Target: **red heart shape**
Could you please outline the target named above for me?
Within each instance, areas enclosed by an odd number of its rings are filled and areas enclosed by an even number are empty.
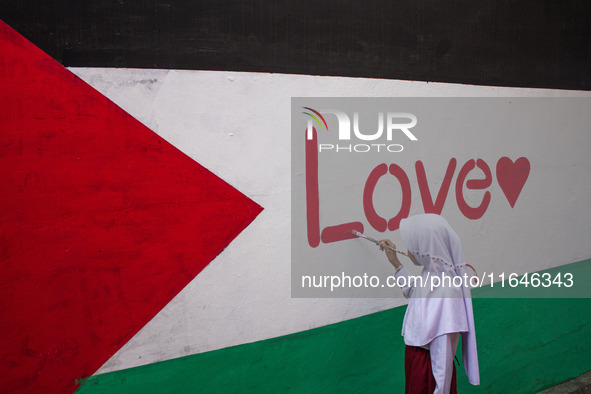
[[[498,160],[496,168],[496,174],[499,185],[509,202],[512,208],[513,208],[526,181],[529,175],[530,169],[530,163],[528,159],[524,157],[518,158],[514,163],[509,157],[503,157]]]

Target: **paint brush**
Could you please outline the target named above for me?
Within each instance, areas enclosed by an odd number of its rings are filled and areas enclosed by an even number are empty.
[[[357,231],[351,229],[351,233],[356,236],[359,237],[363,238],[372,242],[379,246],[381,246],[381,242],[373,238],[367,236]],[[392,247],[386,245],[387,248],[393,251],[406,256],[408,257],[408,254]]]

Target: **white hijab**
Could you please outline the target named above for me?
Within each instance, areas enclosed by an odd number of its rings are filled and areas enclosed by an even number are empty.
[[[404,319],[402,331],[406,344],[412,346],[424,346],[440,335],[459,332],[462,338],[463,363],[469,382],[474,385],[480,384],[475,330],[470,290],[468,286],[430,288],[430,277],[445,275],[452,278],[456,276],[463,277],[466,270],[466,264],[459,237],[443,217],[433,214],[422,214],[401,220],[400,230],[403,241],[409,250],[423,267],[422,276],[426,286],[415,286],[412,293]]]

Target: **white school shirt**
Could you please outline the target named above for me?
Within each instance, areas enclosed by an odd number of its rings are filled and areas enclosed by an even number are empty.
[[[462,357],[465,371],[471,384],[476,385],[480,384],[476,340],[470,290],[467,285],[453,286],[430,286],[434,277],[461,278],[466,274],[466,263],[459,237],[443,217],[435,214],[420,214],[402,220],[400,224],[400,232],[403,241],[423,269],[419,278],[424,282],[403,288],[403,294],[410,299],[404,318],[402,332],[406,344],[412,346],[435,346],[434,340],[443,335],[461,333],[462,347]],[[403,268],[397,272],[397,277],[404,275],[408,285],[414,284],[408,280],[411,276],[407,269]],[[437,354],[439,348],[433,349]]]
[[[431,366],[433,375],[436,383],[436,388],[433,394],[449,394],[453,372],[453,361],[457,348],[459,337],[459,333],[449,333],[438,336],[430,342],[420,347],[424,348],[430,351]],[[401,276],[406,278],[405,283],[409,283],[410,272],[403,266],[396,274],[396,278]],[[406,298],[411,297],[413,287],[407,285],[402,288],[403,293]]]

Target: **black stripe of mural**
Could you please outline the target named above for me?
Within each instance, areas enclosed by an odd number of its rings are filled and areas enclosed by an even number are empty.
[[[0,2],[0,18],[66,66],[164,68],[247,71],[420,80],[503,86],[539,87],[591,90],[591,8],[588,1],[541,0],[529,2],[517,2],[493,0],[464,1],[452,0],[394,1],[390,0],[362,1],[221,0],[213,1],[180,0],[174,1],[152,0],[67,0],[51,1],[14,0]]]

